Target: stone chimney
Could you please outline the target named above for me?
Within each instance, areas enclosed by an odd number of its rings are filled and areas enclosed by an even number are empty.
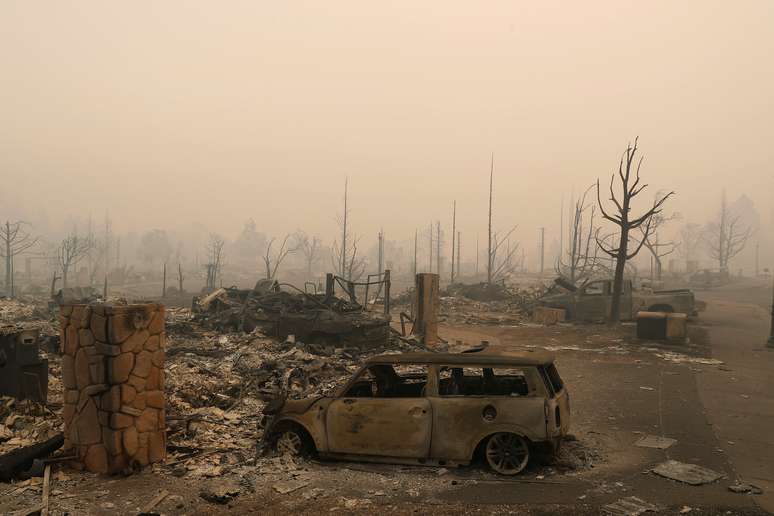
[[[113,473],[163,460],[166,452],[164,379],[165,341],[165,306],[153,303],[125,305],[95,304],[73,304],[60,306],[60,316],[64,394],[63,418],[65,425],[65,449],[72,450],[86,470],[98,473]]]

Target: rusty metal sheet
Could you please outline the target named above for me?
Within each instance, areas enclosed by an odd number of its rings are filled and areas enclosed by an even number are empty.
[[[674,460],[670,460],[656,466],[652,471],[656,474],[660,476],[693,485],[699,485],[711,483],[725,476],[723,474],[694,464],[683,463]]]

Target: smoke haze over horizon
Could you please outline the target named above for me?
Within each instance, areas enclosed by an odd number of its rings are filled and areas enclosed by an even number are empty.
[[[336,237],[344,180],[348,176],[352,228],[371,242],[382,227],[391,239],[405,240],[437,219],[450,233],[452,200],[456,200],[458,226],[468,250],[476,235],[485,236],[490,154],[494,154],[496,228],[518,225],[517,236],[529,253],[535,248],[539,227],[546,227],[548,241],[558,238],[560,205],[599,179],[606,185],[628,143],[639,135],[643,178],[649,185],[638,206],[650,203],[658,190],[676,190],[666,209],[682,213],[682,220],[704,224],[715,215],[723,188],[732,202],[744,194],[753,201],[765,229],[774,225],[774,125],[774,69],[768,64],[774,54],[774,3],[768,1],[722,2],[502,2],[314,2],[60,2],[42,3],[11,0],[0,6],[1,123],[0,128],[0,219],[25,219],[53,235],[109,211],[116,232],[142,232],[152,228],[215,231],[235,239],[247,219],[254,219],[260,231],[277,237],[300,228],[329,240]],[[762,232],[757,237],[772,258],[774,239]]]

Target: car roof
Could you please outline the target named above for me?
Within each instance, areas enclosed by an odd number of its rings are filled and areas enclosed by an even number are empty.
[[[418,364],[465,365],[512,366],[530,366],[549,365],[554,362],[554,354],[542,349],[536,350],[512,351],[496,351],[489,349],[479,351],[455,353],[414,352],[395,354],[384,354],[371,357],[366,360],[365,364]]]

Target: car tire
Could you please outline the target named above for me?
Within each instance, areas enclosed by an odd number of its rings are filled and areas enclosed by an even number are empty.
[[[524,470],[529,461],[530,455],[529,445],[526,439],[518,434],[506,432],[502,432],[491,435],[487,442],[483,452],[488,465],[494,471],[499,474],[506,475],[514,475],[519,473]]]
[[[312,444],[308,435],[298,427],[292,426],[278,432],[275,443],[275,447],[278,453],[282,455],[289,455],[293,457],[306,457],[310,455],[312,451]]]

